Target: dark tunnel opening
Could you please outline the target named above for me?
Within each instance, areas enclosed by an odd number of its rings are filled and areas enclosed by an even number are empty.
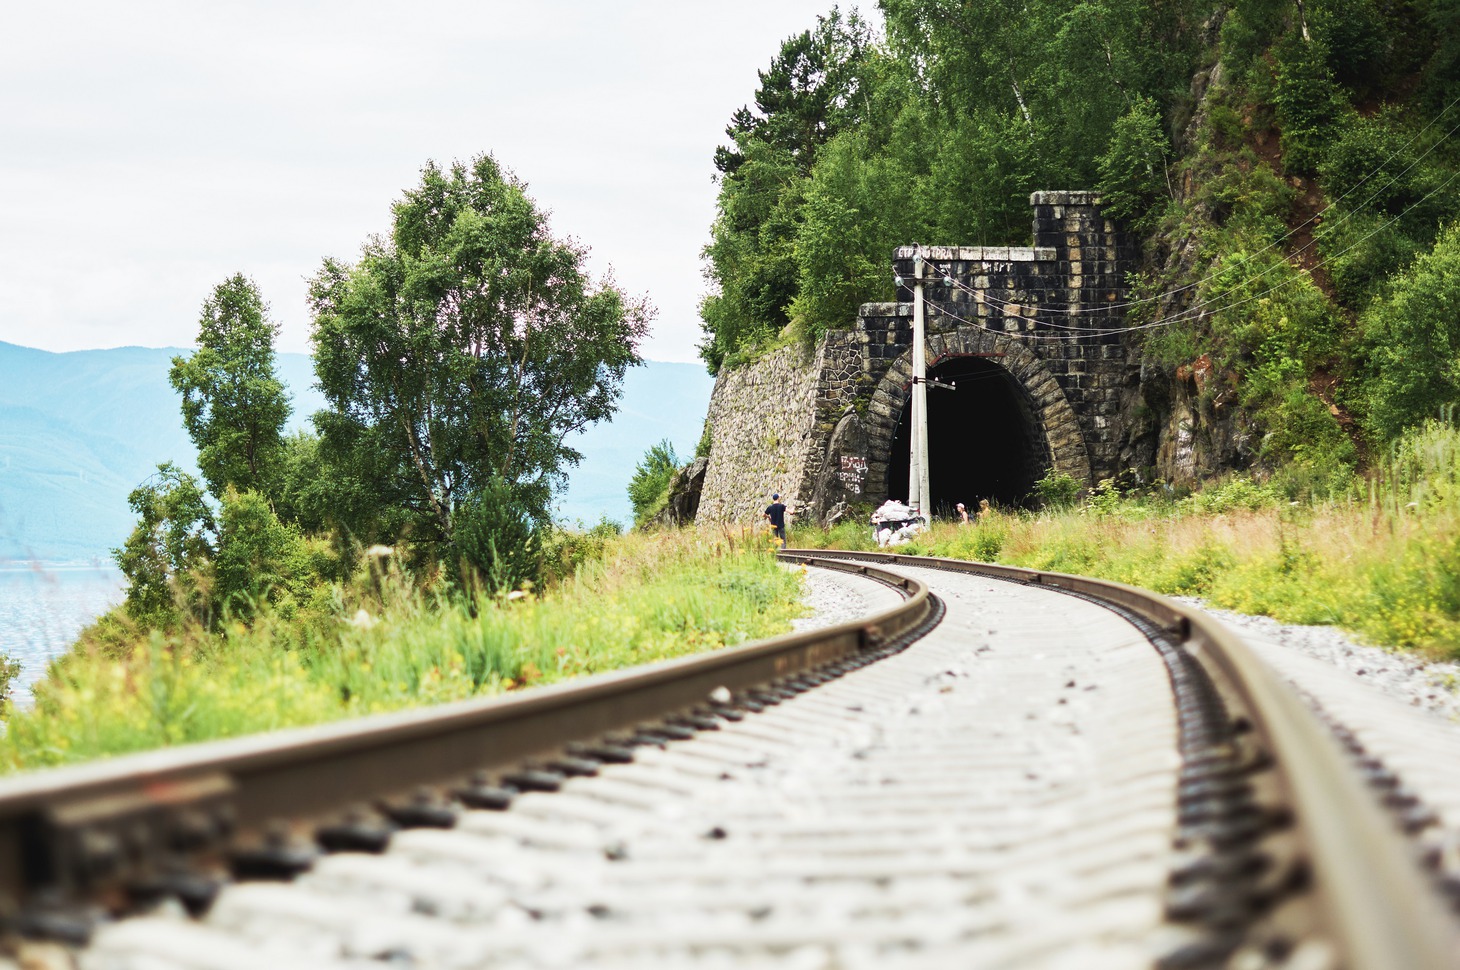
[[[1048,448],[1027,393],[1003,367],[988,358],[968,356],[950,358],[929,369],[928,378],[956,385],[954,390],[927,388],[931,506],[934,516],[953,517],[955,503],[963,502],[972,516],[982,498],[1005,507],[1027,506],[1034,484],[1046,474],[1050,465]],[[909,395],[889,457],[888,497],[902,500],[908,496],[911,399]]]

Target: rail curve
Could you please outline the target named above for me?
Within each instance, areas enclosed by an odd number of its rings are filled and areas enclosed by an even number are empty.
[[[1175,691],[1181,760],[1166,918],[1201,931],[1161,961],[1166,968],[1218,966],[1247,939],[1269,940],[1269,966],[1280,966],[1292,940],[1323,939],[1336,966],[1355,968],[1437,968],[1457,965],[1460,937],[1413,845],[1375,798],[1336,739],[1239,639],[1201,613],[1144,590],[1088,578],[984,564],[887,554],[786,550],[781,559],[862,576],[899,591],[902,604],[862,620],[505,697],[153,753],[10,779],[0,783],[0,927],[8,933],[85,945],[102,913],[123,913],[169,896],[196,913],[206,910],[229,878],[292,878],[328,852],[381,852],[400,831],[451,827],[466,809],[502,809],[527,794],[556,791],[577,777],[634,759],[636,750],[686,739],[768,708],[906,648],[940,621],[946,606],[912,570],[935,569],[1069,594],[1112,610],[1135,626],[1158,651]]]
[[[1320,904],[1314,910],[1348,968],[1449,967],[1460,965],[1460,937],[1419,862],[1416,847],[1404,838],[1394,820],[1376,801],[1337,739],[1239,638],[1204,614],[1149,591],[1105,580],[991,564],[893,554],[787,551],[783,558],[806,563],[831,559],[929,567],[1050,588],[1104,602],[1143,618],[1170,638],[1206,672],[1221,693],[1235,725],[1253,731],[1260,749],[1278,770],[1272,780],[1284,790],[1279,799],[1290,807],[1296,837]]]

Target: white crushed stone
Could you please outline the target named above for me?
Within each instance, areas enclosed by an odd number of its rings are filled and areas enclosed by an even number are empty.
[[[1295,651],[1344,671],[1369,687],[1413,707],[1422,709],[1453,722],[1460,722],[1460,663],[1452,661],[1427,661],[1423,657],[1403,651],[1358,643],[1342,631],[1333,627],[1283,624],[1269,617],[1247,615],[1209,607],[1197,598],[1176,597],[1177,601],[1203,609],[1243,635],[1261,639]]]
[[[1177,601],[1206,611],[1243,635],[1262,639],[1341,669],[1369,687],[1415,708],[1420,708],[1452,722],[1460,723],[1460,661],[1430,661],[1404,650],[1361,644],[1336,627],[1283,624],[1269,617],[1248,615],[1210,607],[1197,597],[1174,597]],[[871,581],[819,569],[808,569],[805,576],[803,601],[812,613],[792,622],[797,631],[809,630],[857,619],[872,611],[893,605],[897,597]]]
[[[859,619],[897,605],[901,600],[899,595],[876,581],[825,569],[811,568],[804,570],[802,601],[811,612],[806,616],[791,620],[795,632],[805,632]],[[789,569],[801,570],[803,567],[787,565]]]

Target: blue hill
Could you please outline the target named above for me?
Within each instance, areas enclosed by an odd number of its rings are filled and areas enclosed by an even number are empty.
[[[134,524],[125,496],[166,460],[193,469],[196,454],[181,425],[178,397],[166,379],[173,356],[188,352],[180,349],[131,348],[53,353],[0,342],[0,560],[106,561]],[[683,455],[692,450],[698,438],[712,383],[699,365],[651,362],[628,373],[620,411],[612,423],[591,428],[570,443],[585,455],[581,465],[569,470],[569,486],[556,505],[559,519],[591,524],[604,517],[626,522],[630,516],[625,490],[631,472],[648,447],[667,437]],[[308,427],[308,416],[324,406],[322,397],[313,388],[312,362],[305,354],[280,354],[277,369],[294,397],[290,428]]]

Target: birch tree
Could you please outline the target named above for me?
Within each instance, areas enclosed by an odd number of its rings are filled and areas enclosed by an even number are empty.
[[[354,494],[369,498],[356,512],[392,532],[409,532],[415,540],[449,540],[457,513],[496,479],[511,485],[513,497],[535,519],[545,519],[552,494],[581,455],[566,443],[568,436],[613,413],[627,368],[641,362],[637,349],[653,314],[647,300],[629,298],[608,279],[595,283],[584,268],[587,250],[574,240],[556,238],[522,184],[487,155],[445,168],[429,162],[418,185],[394,204],[391,235],[370,239],[355,265],[327,259],[310,286],[316,373],[330,408],[315,418],[336,469],[360,480]]]

